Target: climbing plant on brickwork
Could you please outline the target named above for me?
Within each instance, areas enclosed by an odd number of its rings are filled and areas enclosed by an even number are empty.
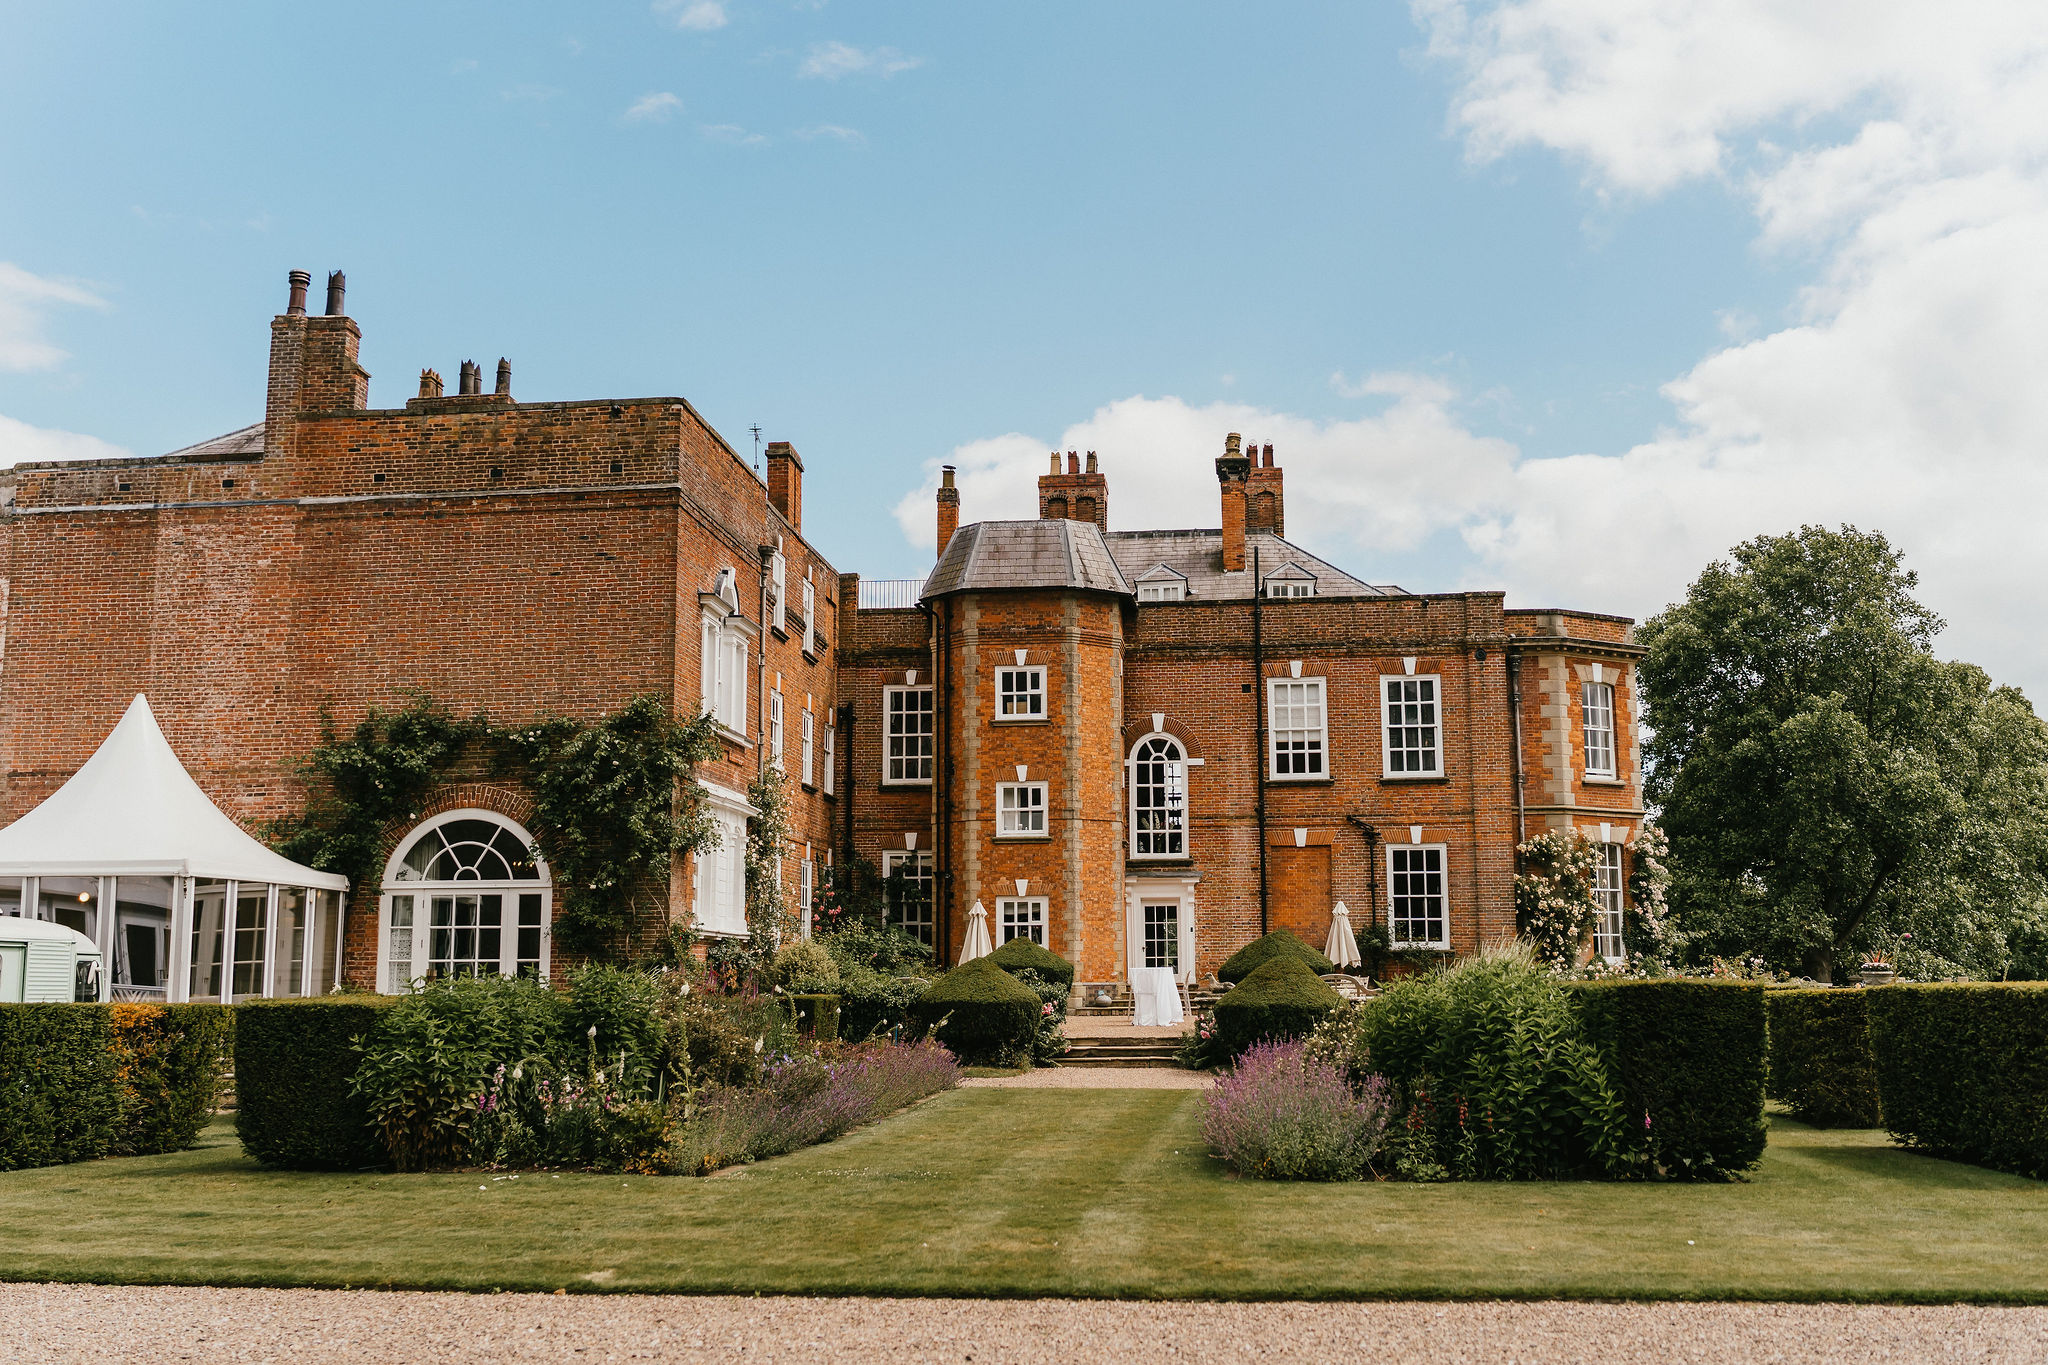
[[[1520,932],[1533,946],[1540,960],[1556,967],[1571,966],[1598,909],[1593,889],[1597,852],[1593,842],[1575,828],[1547,831],[1520,845],[1517,850],[1521,869],[1515,880],[1515,896]]]
[[[555,936],[563,948],[599,956],[627,951],[636,927],[660,912],[673,856],[709,847],[714,830],[690,771],[719,752],[714,723],[705,715],[677,721],[658,697],[642,697],[593,722],[556,717],[517,727],[497,728],[482,714],[461,720],[432,698],[420,694],[395,712],[373,709],[345,736],[324,716],[320,742],[301,766],[314,794],[304,815],[275,823],[268,832],[278,851],[303,863],[349,876],[360,893],[374,892],[381,874],[379,862],[389,830],[418,822],[427,796],[467,755],[485,758],[495,774],[517,779],[533,797],[536,852],[550,864],[555,886]]]

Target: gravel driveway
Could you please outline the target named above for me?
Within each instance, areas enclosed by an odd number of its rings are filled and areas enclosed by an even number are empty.
[[[1544,1365],[1548,1362],[2037,1362],[2048,1358],[2048,1309],[1740,1304],[1266,1304],[499,1295],[0,1284],[0,1361],[382,1362],[613,1361],[641,1360],[803,1362],[924,1361],[1090,1365],[1094,1362],[1440,1361],[1471,1365]]]

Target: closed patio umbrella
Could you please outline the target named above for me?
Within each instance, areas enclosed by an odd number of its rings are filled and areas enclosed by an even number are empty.
[[[1342,969],[1362,965],[1362,958],[1348,916],[1348,908],[1341,900],[1334,905],[1331,925],[1324,954],[1337,968]]]
[[[983,904],[977,900],[969,916],[969,925],[965,943],[959,960],[964,963],[990,954],[993,950],[987,923],[987,913]]]

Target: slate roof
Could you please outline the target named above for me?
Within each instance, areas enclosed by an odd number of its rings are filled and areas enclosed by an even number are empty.
[[[264,453],[265,423],[261,420],[249,426],[170,452],[158,458],[169,460],[203,461],[260,456]]]
[[[979,522],[958,528],[924,585],[920,599],[966,590],[1065,588],[1099,591],[1131,596],[1133,592],[1099,529],[1091,521],[1045,520]]]
[[[1222,568],[1222,531],[1216,529],[1111,532],[1104,539],[1127,580],[1144,579],[1161,565],[1187,579],[1186,595],[1189,600],[1245,599],[1255,595],[1250,572],[1226,574]],[[1253,532],[1246,537],[1246,561],[1249,569],[1253,547],[1258,549],[1260,575],[1267,577],[1292,565],[1316,578],[1316,596],[1407,596],[1397,585],[1372,585],[1342,571],[1277,535]]]

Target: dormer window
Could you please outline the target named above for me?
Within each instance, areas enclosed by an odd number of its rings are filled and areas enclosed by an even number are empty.
[[[1187,579],[1181,574],[1162,563],[1140,576],[1136,584],[1138,602],[1175,602],[1185,600],[1187,593]]]
[[[1289,563],[1265,577],[1264,592],[1268,598],[1306,598],[1315,595],[1316,577],[1297,564]]]

